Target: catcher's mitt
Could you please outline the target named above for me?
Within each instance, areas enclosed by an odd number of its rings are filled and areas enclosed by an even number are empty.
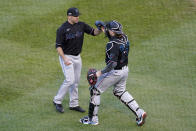
[[[92,68],[90,69],[89,69],[87,73],[87,77],[88,83],[92,86],[94,86],[96,84],[97,80],[97,78],[96,74],[97,70],[93,68]]]

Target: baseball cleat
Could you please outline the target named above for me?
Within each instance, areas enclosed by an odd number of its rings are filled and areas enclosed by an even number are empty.
[[[69,107],[70,110],[73,110],[83,113],[86,111],[79,106],[75,106],[77,107]]]
[[[55,106],[57,111],[61,113],[64,113],[64,110],[62,104],[58,104],[54,102],[53,103]]]
[[[99,123],[98,122],[90,121],[88,116],[86,116],[80,119],[80,123],[85,124],[94,125],[98,125]]]
[[[145,122],[145,120],[147,116],[146,112],[143,112],[141,116],[138,118],[136,118],[136,122],[138,126],[142,126]]]

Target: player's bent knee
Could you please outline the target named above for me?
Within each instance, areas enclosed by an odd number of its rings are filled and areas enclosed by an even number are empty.
[[[121,97],[126,91],[119,91],[113,90],[113,94],[120,99]]]
[[[122,102],[128,104],[126,103],[130,102],[130,100],[134,100],[132,96],[130,95],[128,91],[124,90],[126,91],[115,91],[113,92],[115,96],[119,98]]]
[[[91,98],[90,103],[94,104],[95,105],[99,105],[100,103],[100,94],[101,94],[96,88],[92,88],[90,91],[90,94]]]

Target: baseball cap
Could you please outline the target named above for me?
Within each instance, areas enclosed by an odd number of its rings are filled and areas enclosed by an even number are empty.
[[[67,10],[67,16],[71,16],[78,17],[80,14],[78,9],[74,7],[70,8]]]

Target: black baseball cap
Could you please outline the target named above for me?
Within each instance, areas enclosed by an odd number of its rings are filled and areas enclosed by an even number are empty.
[[[80,14],[78,9],[74,7],[70,8],[67,10],[67,16],[71,16],[78,17]]]

